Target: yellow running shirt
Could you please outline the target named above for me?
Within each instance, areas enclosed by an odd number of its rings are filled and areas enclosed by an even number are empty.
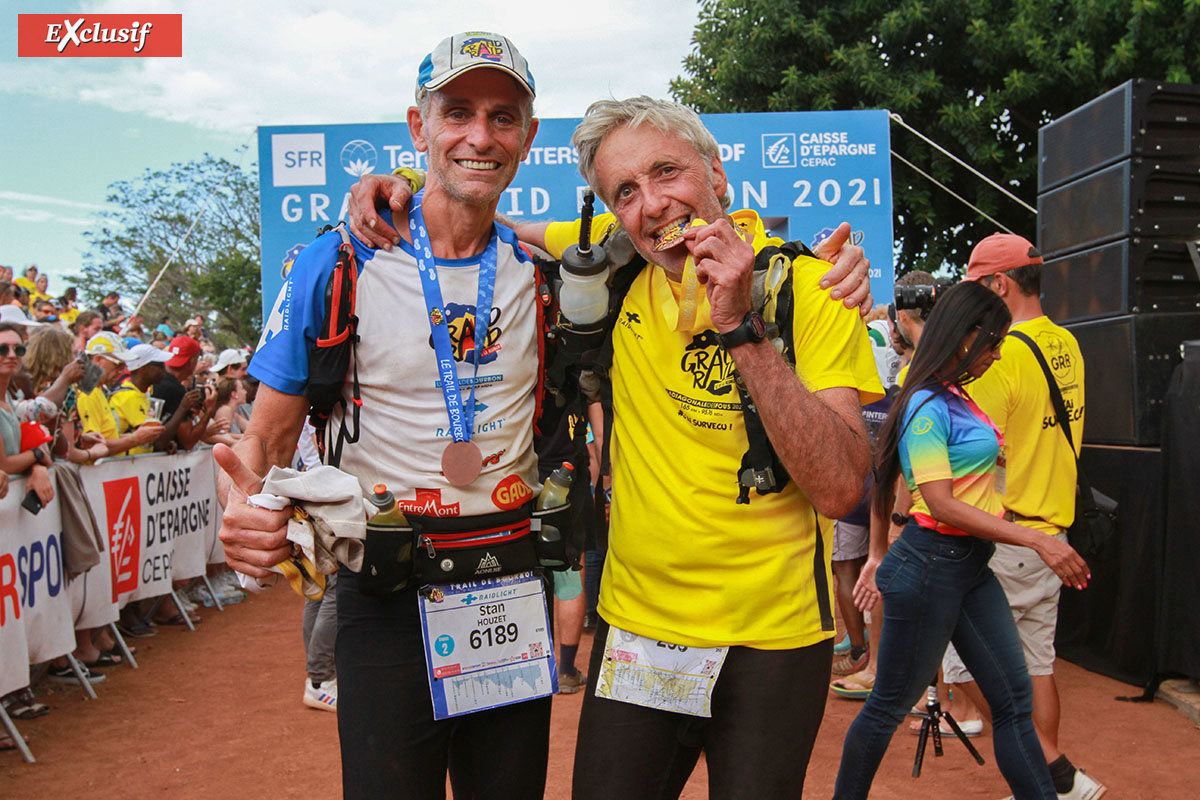
[[[105,439],[114,439],[118,437],[116,418],[101,386],[97,386],[89,393],[76,392],[76,404],[83,432],[97,432],[103,435]]]
[[[116,418],[119,436],[130,433],[146,421],[148,409],[148,399],[146,394],[140,390],[127,377],[108,399]],[[126,453],[130,455],[155,452],[152,444],[131,447]]]
[[[791,482],[782,492],[761,496],[752,491],[750,505],[737,505],[737,472],[747,445],[743,414],[733,379],[733,359],[718,345],[706,296],[702,295],[693,330],[676,332],[668,320],[676,319],[678,284],[672,284],[659,267],[643,269],[626,295],[614,330],[613,397],[615,418],[612,439],[613,489],[609,550],[601,587],[599,612],[607,622],[640,635],[688,646],[744,645],[768,650],[808,646],[833,636],[833,628],[823,629],[821,616],[832,607],[830,564],[832,529]],[[864,405],[883,396],[868,335],[858,313],[829,298],[818,282],[830,265],[804,256],[793,263],[793,332],[798,374],[810,392],[837,387],[855,387]],[[750,234],[756,251],[782,242],[767,236],[755,212],[743,211],[732,216],[740,228]],[[571,222],[547,231],[547,244],[571,244]]]
[[[983,376],[967,386],[972,397],[1004,434],[1007,463],[1005,509],[1028,519],[1020,523],[1053,535],[1070,526],[1075,518],[1076,454],[1081,445],[1084,421],[1084,364],[1077,342],[1069,331],[1041,316],[1011,326],[1036,341],[1061,390],[1071,422],[1071,431],[1076,450],[1073,454],[1059,428],[1042,369],[1027,344],[1009,335],[1002,342],[1000,360],[992,365]]]

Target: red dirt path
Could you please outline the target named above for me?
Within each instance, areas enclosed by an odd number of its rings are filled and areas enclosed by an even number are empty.
[[[300,701],[304,677],[300,627],[301,600],[290,592],[277,590],[220,612],[207,608],[196,633],[169,627],[152,639],[138,640],[140,670],[108,669],[109,681],[98,686],[99,701],[85,701],[81,691],[38,687],[38,698],[54,707],[53,714],[20,724],[39,763],[26,765],[16,752],[0,752],[0,798],[124,797],[129,798],[325,798],[341,796],[335,715],[305,708]],[[1085,767],[1109,787],[1107,798],[1195,798],[1200,780],[1200,729],[1164,703],[1136,704],[1115,701],[1114,696],[1138,694],[1138,690],[1060,661],[1058,668],[1064,710],[1061,740],[1074,762]],[[956,742],[946,741],[946,757],[934,759],[930,748],[920,780],[909,777],[916,737],[898,732],[873,788],[872,798],[948,797],[997,799],[1010,793],[995,768],[988,733],[974,740],[989,763],[979,768]],[[808,773],[805,797],[831,796],[843,735],[860,704],[831,696]],[[567,798],[581,694],[555,698],[548,798]],[[690,800],[708,796],[702,763],[682,796]],[[580,663],[585,663],[590,639],[580,649]]]

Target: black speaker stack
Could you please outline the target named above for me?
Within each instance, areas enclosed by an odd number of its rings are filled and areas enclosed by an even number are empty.
[[[1079,343],[1085,362],[1085,443],[1153,447],[1161,444],[1162,404],[1183,340],[1200,338],[1200,207],[1200,87],[1135,78],[1040,129],[1039,136],[1038,246],[1046,260],[1043,270],[1043,307],[1049,317],[1072,331]]]
[[[1085,382],[1084,444],[1080,461],[1094,487],[1119,501],[1119,532],[1100,554],[1088,558],[1093,577],[1086,592],[1062,594],[1056,643],[1061,655],[1087,667],[1136,684],[1153,684],[1163,665],[1180,659],[1164,659],[1169,621],[1162,585],[1164,560],[1177,557],[1187,562],[1186,550],[1168,541],[1166,520],[1173,503],[1166,467],[1186,440],[1178,423],[1164,427],[1164,410],[1184,342],[1200,338],[1200,87],[1134,78],[1039,130],[1038,245],[1043,255],[1042,306],[1048,316],[1074,333],[1084,358]],[[1200,521],[1194,520],[1184,539],[1200,541]],[[1179,400],[1173,399],[1169,419],[1179,416]],[[1200,654],[1189,653],[1187,663],[1200,663]]]

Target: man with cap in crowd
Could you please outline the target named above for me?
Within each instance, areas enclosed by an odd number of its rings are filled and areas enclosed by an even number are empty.
[[[108,456],[123,454],[132,448],[154,444],[162,432],[161,425],[142,425],[128,429],[124,432],[118,430],[116,417],[105,391],[105,386],[115,386],[128,369],[128,365],[133,357],[123,341],[110,331],[102,331],[93,336],[86,345],[85,352],[103,372],[99,382],[88,392],[76,390],[76,405],[83,433],[98,433],[104,437]]]
[[[219,378],[241,378],[245,376],[247,360],[244,353],[238,349],[227,349],[221,351],[215,364],[211,367],[210,371],[217,374]]]
[[[171,359],[174,355],[147,344],[138,344],[130,348],[127,364],[129,375],[110,395],[109,400],[116,417],[118,433],[123,434],[148,423],[152,426],[161,426],[162,421],[150,414],[150,400],[147,391],[164,376],[164,363]],[[149,453],[156,449],[164,449],[174,437],[171,431],[164,429],[154,444],[146,444],[130,449],[129,454]]]
[[[216,393],[211,387],[201,389],[186,383],[191,383],[201,352],[200,344],[190,336],[180,335],[172,340],[168,352],[171,357],[165,363],[166,368],[160,379],[151,386],[150,395],[163,401],[162,417],[166,420],[166,427],[179,447],[186,450],[195,446],[203,437],[209,421],[215,411]]]
[[[979,242],[969,257],[966,279],[980,282],[1000,296],[1013,315],[1010,333],[1001,344],[1001,359],[969,387],[971,396],[1003,433],[1007,464],[1003,504],[1009,520],[1064,540],[1074,520],[1078,455],[1084,426],[1084,362],[1074,335],[1045,316],[1040,303],[1042,257],[1032,243],[1016,234],[996,233]],[[1033,720],[1059,796],[1073,800],[1097,800],[1107,789],[1073,764],[1059,748],[1060,702],[1054,675],[1054,646],[1061,581],[1030,549],[998,543],[990,565],[1009,599],[1025,653],[1028,670],[1033,684]],[[1069,416],[1069,442],[1051,399],[1051,386],[1026,337],[1037,347],[1050,370]],[[980,709],[988,708],[967,671],[955,665],[946,674],[947,683],[962,683]]]

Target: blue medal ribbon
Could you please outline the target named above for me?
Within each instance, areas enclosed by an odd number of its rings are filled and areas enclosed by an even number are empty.
[[[453,355],[453,349],[437,274],[436,265],[422,211],[423,191],[414,195],[409,212],[409,227],[421,279],[423,293],[452,437],[455,442],[466,442],[472,439],[474,410],[475,382],[490,322],[497,267],[498,237],[494,227],[487,246],[480,259],[477,301],[475,311],[474,371],[472,378],[469,402],[464,408],[458,374]]]

